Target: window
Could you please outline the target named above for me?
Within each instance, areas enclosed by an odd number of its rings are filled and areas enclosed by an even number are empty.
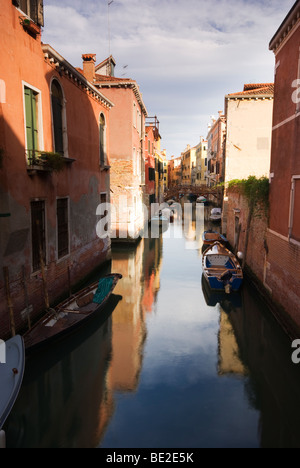
[[[299,242],[300,242],[300,219],[298,215],[300,208],[300,175],[298,176],[293,176],[292,182],[290,202],[290,210],[289,233],[289,237]]]
[[[38,120],[38,93],[32,89],[25,86],[24,88],[25,108],[26,130],[26,151],[29,162],[33,164],[36,157],[36,154],[39,148],[39,143]]]
[[[63,123],[63,116],[64,102],[62,90],[60,84],[55,79],[52,83],[51,90],[52,112],[53,129],[54,137],[54,148],[55,152],[61,154],[63,157],[64,153],[64,146]]]
[[[69,202],[67,198],[62,199],[58,199],[57,202],[57,255],[58,259],[62,258],[69,254]]]
[[[32,266],[33,272],[40,270],[41,266],[41,260],[46,264],[46,246],[45,223],[45,201],[35,201],[31,203],[31,222],[32,244]]]
[[[106,204],[107,202],[107,194],[105,193],[101,193],[100,198],[100,203],[102,204]],[[101,215],[101,220],[107,216],[108,216],[109,213],[108,210],[105,210],[103,215]],[[104,231],[107,232],[108,232],[108,225],[107,223],[104,227]]]
[[[155,181],[155,169],[153,168],[149,168],[149,181]]]
[[[133,126],[136,127],[137,125],[137,113],[136,108],[136,104],[134,101],[133,106]]]
[[[19,8],[29,17],[37,24],[40,26],[44,26],[43,4],[43,0],[13,0],[13,4]]]
[[[101,167],[103,167],[107,166],[107,162],[106,143],[106,123],[105,118],[103,114],[101,114],[100,117],[99,132],[100,130],[100,163]]]
[[[150,205],[154,203],[155,203],[155,194],[153,194],[149,196],[149,203]]]

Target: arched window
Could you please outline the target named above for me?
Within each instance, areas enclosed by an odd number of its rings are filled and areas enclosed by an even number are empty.
[[[54,143],[54,151],[59,154],[64,155],[64,133],[63,129],[64,111],[64,100],[62,90],[60,85],[57,80],[53,80],[51,88],[52,112],[53,129]]]
[[[100,138],[100,166],[103,167],[107,166],[107,162],[106,145],[106,124],[104,115],[101,112],[99,124]]]

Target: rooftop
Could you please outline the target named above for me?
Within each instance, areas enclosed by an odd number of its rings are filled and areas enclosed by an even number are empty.
[[[241,97],[241,98],[245,97],[266,96],[274,96],[274,83],[261,83],[255,84],[251,83],[249,84],[245,84],[244,86],[244,90],[240,92],[228,94],[226,97],[230,98],[231,97]]]

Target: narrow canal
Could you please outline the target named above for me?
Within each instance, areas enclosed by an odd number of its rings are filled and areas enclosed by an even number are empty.
[[[191,220],[189,228],[182,237],[174,235],[182,226],[176,221],[159,239],[143,239],[134,249],[114,248],[111,271],[124,274],[105,316],[99,318],[65,341],[28,360],[22,390],[6,426],[8,447],[54,447],[145,448],[247,447],[300,447],[300,367],[291,362],[291,344],[251,285],[246,282],[240,294],[217,297],[208,293],[202,281],[202,244],[196,240],[195,222]]]

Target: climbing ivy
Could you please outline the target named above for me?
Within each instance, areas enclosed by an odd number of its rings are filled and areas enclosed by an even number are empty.
[[[269,212],[269,179],[265,177],[259,178],[254,177],[256,176],[251,176],[246,179],[240,180],[236,179],[229,182],[228,187],[228,191],[236,191],[244,195],[248,202],[251,211],[257,209],[263,208],[267,216]]]

